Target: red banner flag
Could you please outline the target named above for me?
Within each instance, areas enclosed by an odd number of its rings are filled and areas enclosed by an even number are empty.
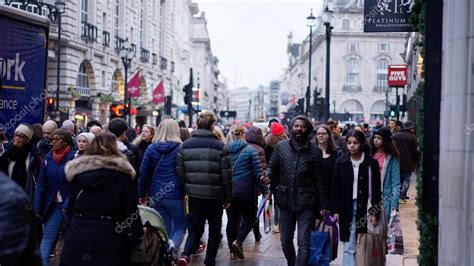
[[[157,87],[153,90],[153,96],[152,103],[157,104],[163,103],[164,101],[164,87],[163,80],[161,80]]]
[[[127,88],[128,86],[128,91],[130,95],[130,98],[138,98],[140,95],[140,72],[137,72],[133,77],[128,83]]]

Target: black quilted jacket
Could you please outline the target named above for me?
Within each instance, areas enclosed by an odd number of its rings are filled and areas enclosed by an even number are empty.
[[[276,145],[269,163],[267,167],[267,175],[271,180],[271,185],[276,193],[276,202],[280,208],[296,212],[310,208],[321,209],[328,209],[328,199],[327,188],[323,185],[322,164],[323,161],[322,152],[316,145],[308,142],[303,146],[297,146],[291,139],[280,142]]]

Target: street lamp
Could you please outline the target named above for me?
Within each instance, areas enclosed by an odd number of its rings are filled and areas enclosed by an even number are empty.
[[[308,82],[308,86],[306,92],[306,104],[305,115],[308,116],[309,112],[310,104],[310,100],[311,94],[310,96],[311,80],[311,70],[312,50],[312,29],[316,24],[316,17],[314,17],[312,13],[312,8],[310,14],[307,18],[307,20],[306,25],[310,28],[310,32],[309,51],[309,69]]]
[[[134,56],[134,52],[131,47],[129,47],[127,40],[118,54],[121,58],[124,66],[125,76],[125,86],[124,99],[125,113],[128,118],[128,122],[129,126],[131,125],[130,104],[130,96],[128,90],[128,69]]]
[[[330,50],[331,32],[333,28],[331,25],[331,23],[333,19],[333,11],[329,9],[327,4],[322,15],[322,20],[326,29],[326,75],[325,102],[325,117],[326,121],[328,121],[330,116]]]
[[[60,51],[61,45],[61,15],[66,12],[65,11],[65,4],[66,3],[61,0],[59,0],[55,2],[55,4],[56,10],[54,14],[57,20],[58,24],[58,29],[57,60],[57,77],[56,81],[57,85],[56,90],[56,115],[59,116],[59,99],[60,85],[59,87],[60,81],[60,71],[61,55]]]

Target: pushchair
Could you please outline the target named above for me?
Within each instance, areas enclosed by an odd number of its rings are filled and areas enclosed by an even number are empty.
[[[162,216],[154,209],[149,207],[138,205],[143,226],[147,228],[147,232],[142,241],[132,255],[132,262],[134,266],[166,266],[171,265],[174,259],[174,242],[169,238]]]

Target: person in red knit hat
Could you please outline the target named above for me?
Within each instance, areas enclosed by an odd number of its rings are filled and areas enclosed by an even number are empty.
[[[282,124],[275,122],[273,122],[271,128],[271,134],[274,136],[278,136],[284,134],[285,134],[285,128]]]

